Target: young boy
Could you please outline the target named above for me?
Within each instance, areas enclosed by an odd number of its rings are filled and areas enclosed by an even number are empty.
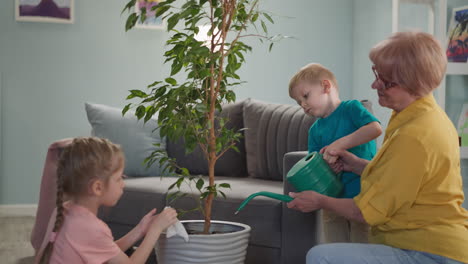
[[[383,132],[378,120],[362,106],[358,100],[340,101],[337,81],[333,73],[326,68],[319,64],[308,64],[293,76],[289,85],[289,94],[304,110],[306,114],[318,118],[309,130],[308,145],[308,152],[316,151],[322,153],[325,160],[329,163],[333,170],[336,170],[336,157],[329,155],[331,150],[347,150],[364,159],[372,159],[376,152],[376,145],[374,140]],[[367,242],[368,225],[353,222],[328,211],[323,211],[323,217],[325,239],[327,243],[348,242],[363,243]],[[341,178],[344,188],[341,198],[352,198],[360,193],[360,176],[350,172],[343,172]]]

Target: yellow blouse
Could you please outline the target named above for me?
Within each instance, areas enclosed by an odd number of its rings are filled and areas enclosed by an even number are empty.
[[[463,262],[468,262],[468,213],[461,205],[464,199],[460,166],[460,158],[457,132],[445,113],[437,104],[433,96],[429,95],[416,101],[399,113],[393,112],[387,128],[383,145],[377,154],[366,167],[361,176],[361,194],[354,198],[365,219],[372,227],[370,234],[370,242],[387,245],[399,248],[426,252],[443,256]]]

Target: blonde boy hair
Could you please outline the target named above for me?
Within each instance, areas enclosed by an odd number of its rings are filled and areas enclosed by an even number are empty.
[[[329,80],[334,87],[338,90],[338,84],[334,74],[329,70],[325,67],[320,64],[316,63],[312,63],[305,66],[298,71],[291,79],[289,83],[289,94],[292,98],[292,91],[299,83],[303,82],[307,82],[313,84],[325,80]]]
[[[397,32],[387,39],[382,41],[372,48],[369,54],[369,58],[374,64],[379,74],[387,80],[397,84],[411,94],[415,96],[422,97],[428,94],[440,85],[445,73],[447,65],[447,57],[439,42],[430,34],[422,32]]]

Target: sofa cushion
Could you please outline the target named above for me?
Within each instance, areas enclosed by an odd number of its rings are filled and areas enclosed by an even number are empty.
[[[282,207],[281,202],[264,197],[258,197],[252,200],[239,214],[235,215],[234,214],[241,202],[251,194],[260,191],[266,191],[282,193],[283,187],[281,182],[268,181],[259,179],[247,178],[225,177],[217,177],[217,183],[230,183],[232,190],[226,190],[227,199],[220,197],[215,198],[213,205],[212,219],[244,223],[252,227],[251,239],[250,240],[251,244],[260,245],[279,248],[281,243],[281,217]],[[160,212],[167,204],[167,188],[177,179],[170,177],[146,177],[144,178],[130,178],[125,180],[124,194],[117,204],[112,208],[108,208],[100,215],[106,223],[132,226],[136,225],[145,214],[153,208],[157,208]],[[178,211],[193,209],[197,204],[197,200],[191,197],[184,197],[169,205],[180,210]],[[180,219],[203,219],[202,215],[197,212],[184,214]],[[182,191],[190,192],[190,188],[182,184]]]
[[[295,151],[307,150],[308,130],[316,119],[305,114],[301,107],[290,105],[266,103],[248,98],[244,105],[244,124],[246,128],[245,133],[247,164],[248,173],[250,177],[280,181],[282,180],[283,164],[282,160],[285,153]]]
[[[157,143],[161,144],[161,149],[165,149],[165,141],[161,139],[157,125],[157,120],[151,119],[145,124],[137,119],[132,112],[128,112],[125,116],[122,116],[121,109],[99,104],[85,103],[85,107],[88,119],[92,127],[92,135],[97,137],[106,138],[115,143],[121,145],[126,157],[126,161],[124,173],[131,177],[138,176],[161,175],[161,170],[157,161],[149,169],[143,163],[145,158],[158,148],[152,144]]]
[[[187,168],[192,175],[208,175],[208,166],[202,150],[199,146],[191,153],[187,155],[184,145],[184,140],[182,139],[175,142],[167,141],[167,151],[169,156],[175,158],[179,166]],[[242,177],[247,175],[245,151],[245,143],[243,137],[236,145],[239,150],[239,152],[232,150],[227,151],[217,162],[215,168],[215,174],[222,176],[235,176]],[[229,121],[226,125],[227,128],[239,130],[244,127],[242,114],[244,101],[224,105],[221,114],[224,117],[228,117]]]

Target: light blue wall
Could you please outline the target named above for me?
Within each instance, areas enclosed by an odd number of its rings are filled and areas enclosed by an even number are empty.
[[[119,16],[125,0],[75,0],[75,23],[71,25],[42,23],[18,22],[14,20],[13,1],[0,1],[0,68],[1,101],[2,129],[1,138],[3,143],[0,167],[0,204],[37,203],[41,173],[48,145],[55,140],[66,137],[89,135],[90,128],[87,122],[83,104],[88,101],[122,107],[129,89],[142,87],[154,80],[160,79],[166,71],[162,66],[163,44],[167,35],[162,31],[135,30],[127,33],[123,30],[124,18]],[[352,55],[353,9],[352,1],[332,0],[296,0],[291,5],[279,0],[264,0],[262,8],[284,16],[276,19],[276,24],[270,28],[272,32],[295,36],[296,40],[286,40],[278,44],[271,53],[267,53],[267,46],[262,46],[256,41],[252,42],[255,52],[247,57],[248,62],[241,75],[248,83],[237,89],[239,99],[251,97],[266,101],[282,103],[294,103],[288,98],[287,87],[290,76],[302,66],[312,61],[319,62],[329,67],[335,72],[342,87],[342,95],[345,100],[351,96],[352,73],[351,68]]]
[[[3,77],[2,88],[2,140],[3,144],[2,151],[0,187],[0,204],[36,203],[38,195],[38,190],[45,156],[49,143],[60,138],[88,135],[90,130],[84,110],[84,102],[89,101],[118,106],[122,105],[128,89],[141,87],[160,76],[161,54],[165,33],[161,31],[150,31],[140,30],[124,33],[124,21],[120,14],[124,1],[108,0],[104,1],[76,0],[76,21],[74,25],[62,24],[15,22],[13,14],[13,1],[0,1],[0,71]]]
[[[286,39],[277,44],[269,54],[267,45],[262,45],[257,41],[253,41],[255,51],[247,58],[248,62],[241,72],[248,84],[237,89],[238,98],[252,97],[271,102],[295,104],[293,100],[288,97],[288,84],[291,77],[303,66],[312,62],[318,62],[331,69],[337,77],[342,98],[349,99],[352,93],[352,73],[351,66],[353,50],[352,36],[353,32],[353,1],[333,0],[294,1],[287,4],[283,1],[269,1],[264,1],[267,10],[275,14],[280,14],[271,30],[272,34],[280,33],[284,35],[292,36],[296,39]]]
[[[38,195],[38,189],[47,147],[53,141],[61,138],[88,135],[90,128],[87,122],[83,104],[88,101],[122,107],[128,89],[141,88],[152,81],[161,78],[168,71],[163,67],[161,58],[167,33],[156,30],[135,30],[125,33],[123,29],[124,18],[119,15],[126,0],[75,1],[75,23],[71,25],[42,23],[15,22],[13,12],[13,1],[0,1],[0,115],[2,119],[0,126],[2,146],[0,164],[0,204],[36,203]],[[330,68],[338,78],[342,99],[370,99],[374,104],[374,111],[384,125],[388,122],[390,111],[378,106],[376,92],[369,88],[373,78],[368,53],[371,47],[391,33],[391,0],[296,0],[291,5],[279,0],[264,0],[263,8],[279,15],[269,31],[296,37],[278,43],[270,54],[265,46],[254,40],[247,41],[254,46],[254,52],[247,56],[247,62],[240,75],[248,83],[236,89],[239,99],[251,97],[264,101],[293,104],[287,93],[289,78],[301,67],[310,62],[319,62]],[[452,118],[458,114],[458,107],[467,97],[466,92],[467,78],[458,76],[447,78],[447,111]],[[468,0],[450,0],[454,5],[468,4]],[[461,163],[465,167],[464,175],[468,180],[468,160]],[[463,96],[455,87],[462,87]]]
[[[381,120],[385,127],[391,114],[390,110],[378,106],[378,104],[376,92],[370,89],[370,85],[374,79],[374,76],[370,69],[371,63],[368,58],[370,48],[391,34],[392,30],[391,4],[391,0],[354,0],[354,25],[353,44],[354,48],[353,67],[353,92],[352,97],[357,98],[370,98],[374,105],[374,109],[378,118]],[[468,102],[468,76],[448,76],[446,80],[446,110],[452,121],[456,122],[460,113],[463,102]],[[412,14],[422,20],[426,21],[425,10],[422,10],[416,6],[408,5],[405,9],[401,9],[402,22],[400,25],[407,29],[421,27],[425,24],[416,23]],[[468,4],[468,0],[448,0],[448,10]],[[461,160],[462,174],[465,182],[468,182],[468,159]],[[468,184],[465,184],[465,193],[468,193]],[[378,142],[382,142],[382,137],[380,137]],[[465,201],[465,207],[468,207],[468,203]]]
[[[380,107],[378,103],[378,97],[376,91],[370,88],[375,77],[371,70],[372,65],[368,57],[368,53],[373,46],[380,41],[389,36],[392,30],[391,25],[391,0],[354,0],[353,13],[354,20],[353,35],[352,39],[353,43],[353,60],[352,64],[353,76],[353,98],[366,98],[372,101],[376,117],[380,120],[383,126],[387,125],[391,112],[389,109]],[[378,138],[379,145],[382,141],[383,135]]]

